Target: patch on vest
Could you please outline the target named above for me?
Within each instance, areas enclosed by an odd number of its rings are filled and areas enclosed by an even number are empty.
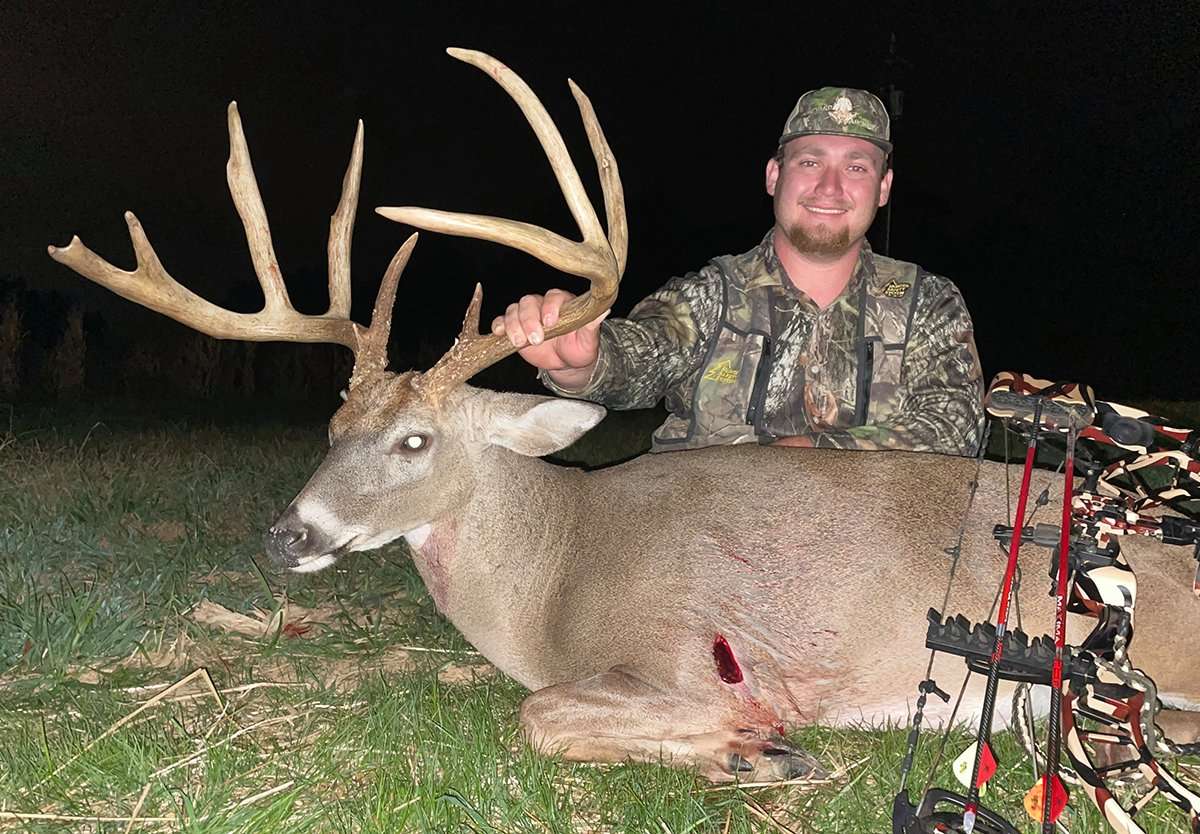
[[[738,377],[738,372],[733,368],[731,359],[723,359],[708,368],[702,379],[723,384],[731,384],[737,381]]]
[[[910,282],[900,282],[892,279],[882,290],[884,297],[900,299],[905,296],[912,285]]]

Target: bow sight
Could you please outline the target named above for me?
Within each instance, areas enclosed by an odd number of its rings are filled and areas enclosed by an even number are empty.
[[[1200,430],[1173,427],[1168,421],[1125,406],[1093,400],[1091,389],[1004,372],[989,387],[987,412],[1028,440],[1016,518],[1010,525],[997,524],[992,532],[1007,561],[994,622],[977,623],[930,608],[926,644],[930,650],[963,657],[970,672],[988,677],[976,742],[959,760],[971,763],[965,794],[931,786],[933,768],[920,802],[914,806],[906,792],[928,694],[950,701],[928,674],[921,683],[901,775],[901,787],[893,802],[893,834],[944,832],[1017,834],[1013,823],[980,804],[980,790],[997,769],[989,740],[998,680],[1018,682],[1014,717],[1025,711],[1030,686],[1050,687],[1050,710],[1044,751],[1034,742],[1031,722],[1015,721],[1021,742],[1042,768],[1041,777],[1025,797],[1025,808],[1047,834],[1054,832],[1069,796],[1065,782],[1076,786],[1091,798],[1110,828],[1119,834],[1142,834],[1133,817],[1156,795],[1163,795],[1186,814],[1192,833],[1200,834],[1200,795],[1179,781],[1157,757],[1200,753],[1200,745],[1177,745],[1165,738],[1155,724],[1160,705],[1153,680],[1132,666],[1128,654],[1137,589],[1136,575],[1120,551],[1121,536],[1151,536],[1166,544],[1191,546],[1200,561]],[[1054,635],[1033,637],[1008,625],[1008,610],[1021,543],[1048,550],[1056,611]],[[1041,438],[1065,437],[1064,488],[1061,524],[1028,524],[1025,512],[1031,472]],[[1067,612],[1096,619],[1095,627],[1077,647],[1064,642]],[[1059,772],[1060,752],[1065,752],[1069,768]],[[1084,476],[1077,490],[1072,483],[1076,469]],[[1200,596],[1200,564],[1192,587]]]

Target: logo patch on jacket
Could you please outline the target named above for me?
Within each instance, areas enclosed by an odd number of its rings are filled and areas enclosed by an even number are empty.
[[[911,287],[913,285],[909,282],[901,282],[894,280],[890,280],[887,285],[883,288],[883,296],[890,298],[903,298]]]
[[[733,368],[731,359],[723,359],[708,368],[703,377],[704,380],[711,381],[723,384],[731,384],[737,381],[738,376],[737,370]]]

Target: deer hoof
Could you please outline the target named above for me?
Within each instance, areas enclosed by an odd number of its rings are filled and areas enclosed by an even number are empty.
[[[810,779],[822,779],[827,777],[828,773],[813,756],[798,748],[778,744],[764,749],[762,754],[768,767],[773,771],[777,777],[784,780],[805,778]]]
[[[754,765],[747,759],[736,753],[732,753],[728,757],[726,769],[731,774],[745,773],[754,770]]]

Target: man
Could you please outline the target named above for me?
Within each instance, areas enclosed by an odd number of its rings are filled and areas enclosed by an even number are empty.
[[[626,320],[597,321],[578,331],[543,343],[543,328],[553,325],[570,293],[554,289],[545,296],[525,296],[492,323],[493,333],[506,333],[553,391],[620,409],[650,407],[664,396],[671,415],[653,436],[654,452],[744,442],[854,449],[892,448],[969,455],[976,453],[983,421],[981,374],[970,317],[954,284],[917,266],[875,255],[865,237],[878,208],[887,203],[893,180],[889,118],[880,100],[864,90],[824,88],[803,94],[787,120],[774,157],[766,165],[765,190],[773,197],[775,224],[757,247],[741,255],[717,257],[697,273],[675,279],[637,305]]]

